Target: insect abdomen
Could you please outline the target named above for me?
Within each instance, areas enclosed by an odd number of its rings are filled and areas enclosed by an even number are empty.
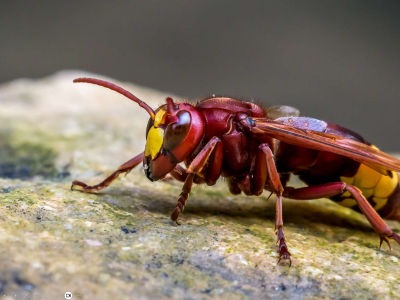
[[[393,206],[393,201],[400,201],[399,197],[396,193],[399,187],[399,182],[398,173],[389,170],[389,175],[384,175],[365,165],[360,164],[356,173],[350,177],[341,176],[340,180],[348,184],[358,187],[374,208],[377,211],[382,214],[383,211],[387,212],[386,206]],[[338,203],[347,207],[355,208],[357,205],[354,199],[350,197],[350,192],[345,192],[340,197],[333,199],[338,202]],[[384,213],[383,218],[385,215],[389,213]]]

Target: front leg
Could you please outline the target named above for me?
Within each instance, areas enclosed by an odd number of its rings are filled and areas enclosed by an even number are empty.
[[[100,183],[93,185],[87,185],[86,183],[76,180],[73,181],[71,185],[71,190],[74,190],[76,186],[79,186],[85,192],[92,193],[103,189],[107,187],[122,173],[128,173],[141,162],[143,161],[144,154],[143,152],[124,163],[115,171],[110,175],[102,181]]]
[[[193,160],[188,167],[186,171],[186,176],[182,191],[179,197],[175,208],[171,215],[171,220],[179,225],[178,219],[179,215],[184,209],[190,193],[193,181],[195,175],[200,173],[208,163],[219,165],[221,169],[221,161],[210,161],[210,158],[214,152],[214,154],[218,153],[219,156],[222,152],[222,144],[221,140],[217,137],[213,137],[201,150],[196,156]]]
[[[277,170],[273,154],[268,144],[263,144],[258,147],[264,153],[267,170],[267,178],[269,179],[272,190],[277,195],[276,206],[276,222],[275,226],[277,238],[279,258],[278,260],[278,264],[282,259],[289,262],[289,267],[291,264],[291,260],[290,253],[288,249],[283,231],[283,224],[282,201],[282,196],[284,189],[281,182],[279,174]]]

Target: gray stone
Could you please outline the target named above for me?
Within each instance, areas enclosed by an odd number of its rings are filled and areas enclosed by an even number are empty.
[[[400,246],[392,243],[393,248],[390,252],[385,245],[379,250],[379,239],[362,215],[324,199],[306,202],[284,201],[285,232],[293,260],[292,267],[277,265],[274,225],[274,197],[267,200],[268,192],[260,197],[232,196],[222,180],[215,187],[195,186],[185,212],[181,216],[182,226],[173,226],[169,220],[182,184],[173,181],[151,182],[146,179],[141,166],[122,177],[107,189],[95,195],[69,190],[73,178],[96,183],[144,148],[147,114],[135,104],[115,93],[102,88],[85,84],[72,84],[72,78],[88,75],[80,71],[65,71],[40,80],[21,79],[1,85],[0,91],[0,299],[62,299],[67,291],[73,292],[73,299],[244,299],[248,298],[259,299],[391,299],[400,297]],[[154,107],[162,104],[166,94],[124,82],[123,86]],[[400,223],[388,222],[393,229],[400,231]]]

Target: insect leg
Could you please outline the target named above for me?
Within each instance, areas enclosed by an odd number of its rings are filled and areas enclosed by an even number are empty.
[[[176,167],[167,175],[170,175],[175,179],[182,182],[186,182],[185,181],[187,177],[187,172],[182,166],[178,165],[174,166]]]
[[[93,192],[101,190],[105,188],[111,184],[121,173],[127,173],[133,169],[135,167],[142,161],[143,161],[144,154],[143,152],[124,163],[115,171],[101,182],[95,185],[88,185],[85,183],[77,180],[73,181],[71,186],[71,190],[74,190],[76,186],[77,186],[81,187],[83,191],[88,192]]]
[[[181,182],[185,182],[186,179],[188,174],[186,169],[179,165],[176,165],[174,169],[169,173],[168,172],[167,177],[162,180],[175,179]],[[212,180],[212,178],[209,179],[209,171],[205,174],[202,173],[202,175],[196,174],[193,180],[193,182],[197,184],[201,184],[205,182],[210,185],[211,185],[215,184],[215,180],[212,184],[209,184],[209,180]],[[214,158],[211,159],[215,159],[215,156]]]
[[[171,215],[170,219],[176,223],[176,224],[180,225],[180,224],[177,220],[179,216],[179,215],[184,209],[190,193],[193,181],[193,179],[195,175],[194,173],[189,173],[186,178],[185,182],[182,188],[182,191],[177,201],[176,207],[175,208]]]
[[[400,244],[400,235],[392,231],[383,219],[379,215],[363,195],[361,191],[357,187],[341,182],[334,182],[312,186],[301,188],[294,188],[290,187],[285,189],[283,195],[289,198],[301,200],[305,200],[316,199],[326,197],[330,197],[341,194],[346,191],[350,192],[360,209],[367,219],[373,228],[380,236],[380,246],[382,245],[383,241],[387,243],[390,249],[390,244],[388,238],[391,238]]]
[[[268,144],[261,144],[259,147],[265,154],[268,178],[270,182],[273,192],[277,193],[276,210],[276,230],[278,247],[279,257],[278,263],[282,260],[289,260],[289,266],[291,265],[291,261],[290,254],[287,247],[283,231],[283,226],[282,203],[282,196],[284,189],[281,183],[280,176],[277,170],[272,151]]]
[[[186,171],[187,173],[186,177],[185,182],[182,188],[182,191],[179,197],[175,208],[171,215],[171,219],[178,224],[177,220],[179,216],[179,214],[183,211],[189,196],[194,178],[196,174],[200,173],[209,161],[209,159],[214,151],[222,151],[222,144],[220,139],[216,137],[213,137],[196,156],[193,160],[188,167]],[[174,172],[172,175],[174,176]]]

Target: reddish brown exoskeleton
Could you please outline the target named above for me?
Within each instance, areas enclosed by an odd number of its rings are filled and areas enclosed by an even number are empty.
[[[380,245],[384,241],[390,245],[388,239],[393,239],[400,244],[400,236],[391,230],[382,218],[400,220],[400,190],[398,176],[396,172],[400,171],[400,161],[374,147],[357,134],[340,126],[312,118],[298,116],[297,109],[285,107],[273,107],[265,110],[253,103],[224,97],[213,97],[202,100],[195,105],[187,103],[176,103],[170,98],[166,98],[166,103],[155,110],[126,90],[109,82],[91,78],[79,78],[73,81],[96,84],[111,89],[127,97],[140,105],[150,116],[146,132],[147,141],[144,151],[122,165],[107,178],[98,184],[90,186],[80,181],[73,181],[71,188],[80,187],[87,192],[98,191],[108,186],[119,174],[128,172],[142,161],[146,176],[152,181],[162,179],[168,174],[180,181],[184,182],[177,204],[171,215],[171,219],[177,223],[178,217],[185,207],[193,182],[214,185],[220,176],[226,177],[231,194],[259,195],[265,190],[276,194],[276,229],[279,258],[291,262],[290,256],[283,232],[282,197],[303,200],[327,197],[341,204],[359,210],[363,213],[380,237]],[[286,186],[291,173],[297,175],[309,186],[301,188]],[[182,161],[187,168],[181,166]]]

